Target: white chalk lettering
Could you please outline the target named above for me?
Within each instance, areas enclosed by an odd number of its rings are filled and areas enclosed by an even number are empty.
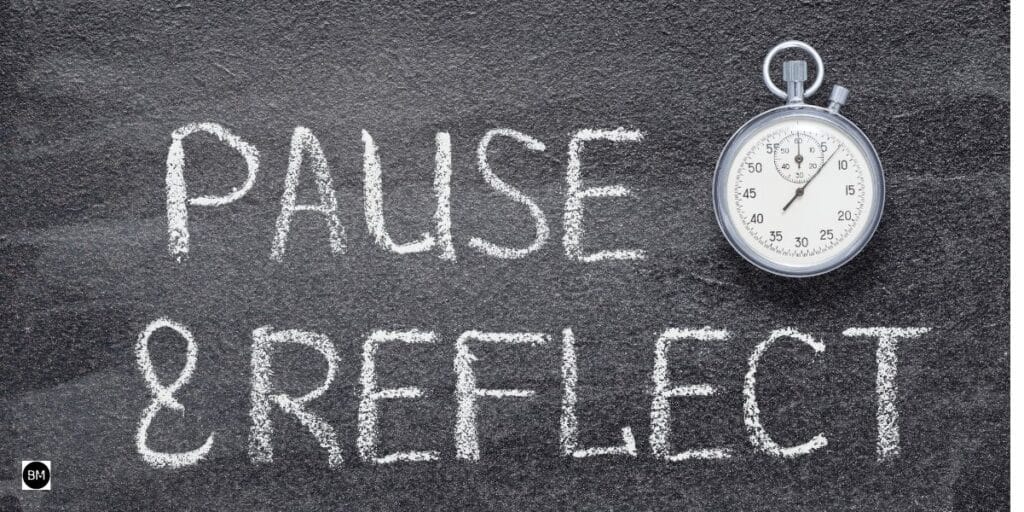
[[[671,407],[668,399],[678,397],[702,397],[711,396],[719,392],[719,388],[706,384],[699,384],[672,386],[668,366],[668,354],[672,344],[675,340],[722,341],[728,337],[728,332],[724,330],[714,330],[708,327],[698,330],[669,328],[659,337],[656,343],[654,368],[652,374],[654,389],[651,410],[651,426],[650,443],[654,456],[659,459],[674,462],[695,459],[724,459],[732,456],[732,450],[721,448],[689,449],[672,455],[669,437],[671,430]]]
[[[252,423],[249,452],[251,461],[255,463],[268,463],[273,461],[273,449],[271,440],[273,428],[269,415],[272,403],[298,419],[328,453],[328,464],[332,469],[342,465],[343,459],[335,430],[322,418],[306,410],[307,404],[322,395],[328,389],[336,374],[338,358],[333,345],[326,336],[312,332],[296,330],[285,330],[275,331],[270,325],[253,330],[252,365],[251,415]],[[281,393],[273,393],[271,382],[272,375],[271,356],[275,344],[292,343],[311,347],[320,353],[327,362],[327,372],[322,384],[302,397],[294,398]]]
[[[180,262],[189,254],[188,205],[201,206],[222,206],[233,202],[246,195],[255,183],[259,166],[259,158],[256,148],[230,132],[221,125],[214,123],[193,123],[176,129],[172,134],[172,143],[169,148],[166,164],[166,194],[169,243],[168,248],[171,255]],[[245,183],[225,196],[204,196],[188,198],[184,175],[184,159],[183,138],[200,131],[211,134],[241,154],[245,160],[248,174]]]
[[[283,260],[292,216],[295,211],[309,211],[323,214],[327,223],[329,244],[332,253],[339,254],[344,253],[344,229],[337,214],[337,201],[329,168],[319,141],[309,129],[299,126],[293,132],[284,192],[281,199],[281,210],[276,223],[276,232],[270,258],[279,262]],[[296,205],[296,197],[304,155],[308,155],[315,177],[320,202],[315,205]]]
[[[873,337],[878,338],[876,357],[877,370],[876,377],[878,439],[877,444],[877,461],[882,462],[898,457],[899,452],[900,432],[898,422],[899,417],[896,405],[897,389],[897,357],[898,339],[903,338],[916,338],[928,332],[930,328],[896,328],[875,327],[871,328],[850,328],[842,332],[846,337]]]
[[[473,341],[489,343],[498,343],[540,345],[547,342],[547,335],[538,333],[506,333],[467,331],[458,337],[456,344],[456,354],[454,364],[457,379],[456,386],[457,414],[455,432],[456,455],[459,459],[477,461],[480,457],[480,452],[476,425],[477,399],[481,397],[496,398],[528,398],[535,394],[534,390],[514,389],[481,389],[476,386],[476,378],[471,363],[477,358],[470,352],[468,342]]]
[[[578,448],[578,420],[576,415],[578,372],[575,347],[575,339],[572,329],[563,329],[563,349],[562,368],[563,388],[560,442],[563,455],[578,458],[606,455],[622,455],[637,456],[636,442],[631,427],[627,426],[621,429],[623,443],[618,446],[586,448],[582,449]]]
[[[779,338],[790,338],[798,340],[808,345],[817,355],[825,350],[825,345],[814,340],[812,336],[787,328],[772,331],[768,339],[758,345],[750,356],[748,371],[745,377],[743,392],[745,398],[744,407],[744,420],[751,444],[759,451],[778,457],[791,458],[808,454],[827,445],[827,438],[822,434],[815,435],[811,440],[799,445],[788,447],[783,447],[774,442],[763,426],[760,419],[760,411],[756,396],[756,375],[758,362],[763,355]]]
[[[154,467],[161,468],[178,468],[196,464],[207,455],[213,445],[214,433],[210,434],[202,446],[191,451],[174,453],[158,452],[149,448],[147,438],[150,425],[157,413],[164,408],[184,412],[184,406],[174,398],[174,394],[190,380],[197,363],[198,348],[189,329],[181,324],[165,318],[160,318],[149,323],[139,337],[135,349],[137,363],[150,390],[153,394],[153,400],[143,413],[136,434],[136,449],[146,463]],[[185,364],[175,381],[170,386],[163,386],[157,376],[149,352],[149,338],[159,328],[168,328],[178,333],[187,343]]]
[[[569,143],[569,156],[566,178],[568,186],[564,214],[564,230],[563,243],[566,256],[572,260],[587,262],[610,260],[637,260],[645,258],[644,250],[606,250],[584,255],[580,242],[584,232],[583,224],[584,198],[625,197],[630,196],[630,190],[622,185],[582,188],[580,154],[586,141],[606,140],[614,142],[632,142],[641,141],[643,137],[640,131],[619,128],[614,130],[598,130],[586,129],[576,132]]]
[[[386,399],[410,399],[423,397],[423,391],[417,387],[409,387],[381,389],[377,385],[375,356],[379,345],[389,341],[399,341],[405,343],[436,343],[435,333],[414,330],[406,331],[387,331],[379,330],[373,332],[365,341],[363,351],[363,362],[361,374],[362,396],[358,412],[358,433],[357,445],[362,460],[380,464],[385,464],[402,461],[430,461],[437,460],[439,456],[438,451],[419,451],[397,452],[382,457],[378,455],[378,401]]]
[[[423,233],[417,241],[401,244],[395,243],[386,229],[383,211],[383,195],[382,172],[378,151],[373,139],[367,131],[363,130],[362,137],[364,144],[364,212],[368,229],[373,236],[376,243],[380,248],[400,254],[425,252],[437,246],[440,251],[439,257],[444,260],[452,260],[456,258],[452,242],[450,210],[451,148],[450,135],[445,132],[437,132],[436,139],[434,190],[437,201],[434,217],[437,233],[437,238],[428,232]]]
[[[527,248],[513,248],[501,246],[490,242],[478,237],[472,237],[469,242],[469,246],[490,256],[505,259],[518,259],[538,250],[545,244],[549,236],[549,230],[545,215],[535,201],[504,181],[495,174],[488,163],[487,156],[488,147],[492,139],[497,136],[509,137],[521,143],[528,149],[532,151],[545,151],[545,144],[523,133],[509,129],[492,129],[487,132],[480,141],[477,150],[478,167],[486,182],[493,188],[515,202],[526,206],[534,220],[535,226],[535,236],[533,241]]]

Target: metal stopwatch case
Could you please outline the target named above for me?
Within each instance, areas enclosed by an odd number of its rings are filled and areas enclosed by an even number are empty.
[[[732,136],[724,148],[717,163],[713,185],[714,208],[719,225],[726,239],[741,256],[763,270],[785,277],[808,277],[823,274],[844,265],[864,249],[874,233],[882,216],[885,189],[882,165],[872,144],[860,129],[839,112],[848,99],[849,91],[838,84],[832,89],[827,109],[803,102],[818,90],[824,80],[824,64],[815,49],[800,41],[788,41],[773,47],[764,59],[762,72],[764,83],[771,92],[787,102],[751,119]],[[772,82],[769,72],[771,62],[778,52],[788,48],[797,48],[812,56],[817,69],[814,83],[806,91],[807,65],[805,61],[786,61],[783,66],[784,91]]]

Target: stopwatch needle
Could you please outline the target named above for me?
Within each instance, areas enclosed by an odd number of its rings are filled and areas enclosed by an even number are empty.
[[[798,166],[800,170],[803,159],[802,153],[800,148],[801,140],[799,136],[796,139],[797,149],[797,153],[794,160]]]
[[[786,211],[797,198],[804,195],[804,191],[807,186],[823,171],[825,167],[841,148],[839,145],[834,152],[822,163],[817,172],[811,176],[811,178],[800,187],[797,188],[794,195],[785,205],[782,210]]]
[[[786,203],[782,210],[786,211],[791,204],[799,197],[803,195],[804,187],[802,186],[797,188],[795,193],[793,197]]]

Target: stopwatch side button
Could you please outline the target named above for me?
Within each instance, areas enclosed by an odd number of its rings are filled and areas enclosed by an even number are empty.
[[[841,85],[834,85],[830,94],[828,110],[834,114],[838,114],[841,107],[847,103],[849,95],[849,90]]]

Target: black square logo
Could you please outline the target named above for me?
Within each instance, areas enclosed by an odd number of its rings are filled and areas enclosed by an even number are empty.
[[[22,490],[51,490],[51,465],[50,461],[22,461]]]

